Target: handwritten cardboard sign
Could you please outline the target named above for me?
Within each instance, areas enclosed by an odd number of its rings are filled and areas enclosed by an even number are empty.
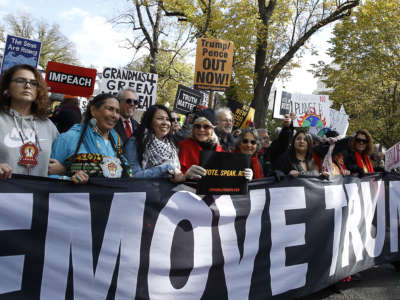
[[[156,103],[157,87],[158,76],[157,74],[135,71],[127,69],[122,69],[106,67],[103,71],[99,91],[105,93],[110,93],[114,95],[117,95],[119,91],[128,88],[135,90],[138,97],[139,104],[137,105],[137,109],[143,111],[147,110],[152,105]]]

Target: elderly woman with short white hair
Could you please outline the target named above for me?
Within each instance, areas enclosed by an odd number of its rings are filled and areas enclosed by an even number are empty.
[[[187,179],[198,179],[205,175],[206,171],[205,169],[199,166],[200,152],[202,150],[212,150],[218,152],[224,152],[224,151],[218,142],[218,138],[214,132],[215,122],[214,112],[210,109],[204,109],[196,112],[194,118],[192,130],[192,136],[179,143],[179,158],[181,166],[181,170],[185,175]]]
[[[210,109],[204,109],[196,112],[195,114],[192,131],[192,136],[179,143],[179,158],[181,166],[181,170],[185,175],[185,179],[199,179],[206,174],[206,170],[203,167],[199,166],[200,154],[200,150],[210,150],[218,152],[225,152],[218,142],[218,138],[214,131],[215,125],[215,119],[214,112]],[[244,173],[246,179],[251,180],[253,175],[251,169],[247,168]]]

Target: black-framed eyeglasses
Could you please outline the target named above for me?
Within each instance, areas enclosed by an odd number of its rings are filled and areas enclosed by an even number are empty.
[[[136,99],[127,98],[129,99],[125,99],[125,102],[130,105],[138,105],[139,103],[140,102]]]
[[[179,122],[180,120],[180,118],[171,118],[171,120],[170,118],[171,122]]]
[[[212,128],[211,125],[207,124],[195,124],[194,127],[196,129],[201,129],[208,130]]]
[[[252,140],[244,139],[243,138],[242,143],[245,144],[252,143],[250,144],[255,145],[257,143],[256,140]]]
[[[24,78],[17,78],[12,80],[10,80],[18,84],[25,86],[29,83],[30,86],[36,88],[40,85],[39,84],[37,80],[28,80]]]
[[[368,140],[364,139],[357,138],[354,140],[358,143],[363,144],[367,144],[368,142]]]

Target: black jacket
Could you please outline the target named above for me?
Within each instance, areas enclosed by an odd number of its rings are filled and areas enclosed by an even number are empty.
[[[121,119],[119,119],[119,120],[115,126],[114,128],[120,137],[121,138],[122,146],[123,144],[124,146],[128,139],[126,133],[125,128],[123,124]],[[139,125],[139,124],[136,120],[132,119],[131,118],[132,131],[133,129],[132,135],[133,135],[137,132]]]

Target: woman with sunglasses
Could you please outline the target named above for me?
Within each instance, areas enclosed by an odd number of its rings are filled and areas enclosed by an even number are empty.
[[[141,124],[136,135],[129,139],[125,146],[125,154],[131,166],[133,177],[145,178],[156,177],[169,177],[174,182],[179,182],[184,181],[184,177],[180,170],[180,165],[178,157],[178,150],[174,142],[171,127],[171,113],[165,106],[156,104],[149,107],[142,117]]]
[[[350,170],[352,174],[362,176],[366,173],[373,173],[374,169],[371,161],[370,156],[373,152],[373,145],[372,138],[367,129],[361,129],[356,132],[355,137],[350,140],[349,144],[348,151],[344,153],[344,160],[346,167]]]
[[[87,183],[90,177],[100,177],[113,178],[130,177],[130,168],[128,163],[122,152],[122,147],[120,138],[113,128],[117,122],[120,116],[119,111],[119,102],[112,94],[99,94],[90,101],[85,116],[83,124],[76,124],[66,132],[60,135],[54,144],[52,151],[52,156],[64,164],[66,168],[66,175],[70,177],[73,182],[77,184],[82,184]]]
[[[214,131],[215,125],[215,119],[214,112],[210,109],[197,110],[194,116],[192,131],[192,136],[179,143],[179,157],[182,173],[189,179],[199,179],[206,174],[206,170],[199,165],[200,157],[200,150],[212,150],[218,152],[224,152],[223,148],[218,143],[218,138]]]
[[[55,126],[48,118],[50,110],[50,102],[48,98],[47,85],[39,72],[33,67],[29,65],[17,65],[10,68],[4,72],[0,79],[0,179],[6,179],[11,178],[11,173],[40,176],[48,176],[48,174],[55,174],[63,171],[63,167],[58,161],[50,159],[51,146],[59,134]]]
[[[250,161],[252,170],[254,175],[254,179],[262,178],[263,174],[261,165],[259,161],[258,152],[261,148],[261,144],[259,138],[257,130],[253,128],[249,127],[242,131],[238,138],[236,142],[236,147],[235,152],[250,155]]]

